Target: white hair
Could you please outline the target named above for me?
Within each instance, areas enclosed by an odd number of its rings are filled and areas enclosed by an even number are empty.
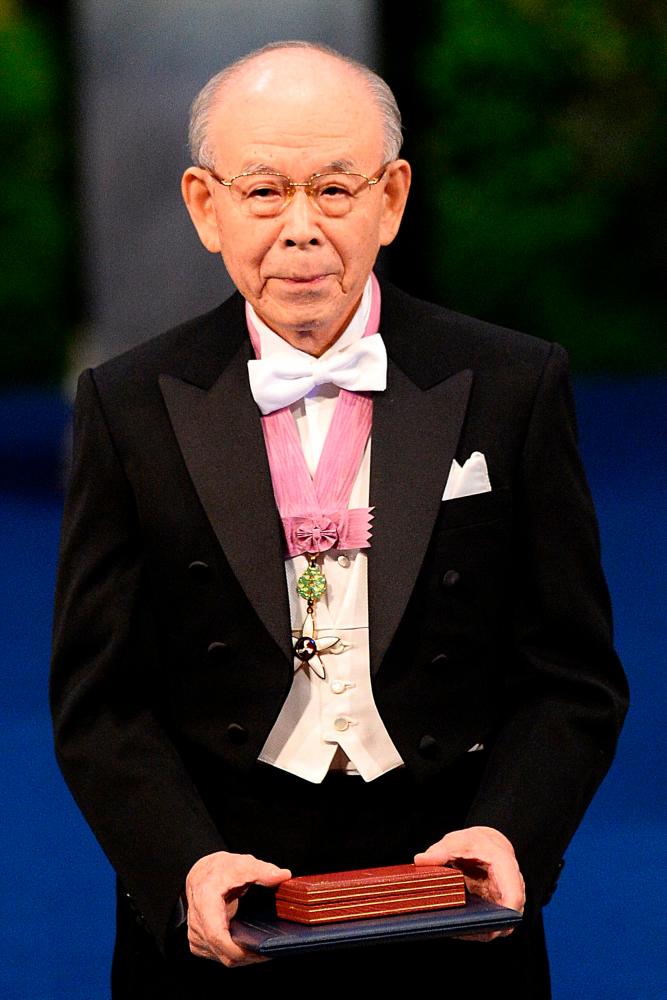
[[[191,106],[189,126],[189,147],[193,164],[206,168],[215,168],[214,152],[209,137],[211,113],[221,87],[240,72],[246,65],[267,52],[283,49],[297,48],[322,52],[353,68],[366,83],[380,113],[384,135],[383,152],[384,163],[398,158],[403,141],[400,112],[395,97],[386,82],[366,65],[324,44],[298,40],[288,40],[270,43],[243,56],[212,77],[199,92]]]

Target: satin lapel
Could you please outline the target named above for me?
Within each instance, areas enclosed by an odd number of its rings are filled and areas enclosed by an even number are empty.
[[[160,386],[178,442],[194,486],[226,557],[248,599],[279,647],[292,663],[291,628],[285,578],[281,522],[276,509],[259,413],[249,390],[247,374],[248,345],[244,343],[209,391],[169,375],[160,375]]]
[[[398,626],[412,592],[428,545],[460,434],[473,377],[469,369],[459,372],[427,390],[419,389],[390,359],[387,390],[374,396],[371,460],[370,502],[374,507],[372,546],[369,553],[369,619],[371,670],[376,673]]]

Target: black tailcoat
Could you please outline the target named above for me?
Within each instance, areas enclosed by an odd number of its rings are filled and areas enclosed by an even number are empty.
[[[452,795],[451,823],[498,827],[515,846],[535,912],[551,892],[563,853],[612,758],[627,702],[625,678],[612,646],[609,600],[601,568],[596,520],[579,455],[564,349],[415,299],[383,283],[381,330],[389,356],[387,390],[374,395],[370,496],[375,515],[369,562],[370,647],[374,697],[382,717],[416,787]],[[217,309],[80,376],[76,408],[73,471],[64,517],[56,605],[51,690],[58,759],[74,796],[117,872],[137,921],[168,952],[169,922],[189,868],[202,855],[225,848],[254,853],[265,846],[238,796],[288,693],[293,668],[282,540],[257,409],[249,393],[246,365],[250,352],[241,297],[237,293]],[[453,458],[463,463],[474,450],[485,455],[493,491],[443,502],[441,498]]]

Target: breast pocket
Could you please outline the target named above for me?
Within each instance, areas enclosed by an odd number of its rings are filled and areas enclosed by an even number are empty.
[[[440,531],[470,527],[498,521],[508,521],[511,515],[512,500],[511,489],[504,487],[487,492],[441,501],[438,523],[438,527]]]

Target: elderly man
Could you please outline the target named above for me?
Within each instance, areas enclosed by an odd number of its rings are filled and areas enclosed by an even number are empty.
[[[339,985],[363,968],[379,987],[393,985],[397,961],[478,997],[502,982],[521,998],[550,995],[539,910],[553,890],[564,850],[611,761],[626,705],[625,679],[611,644],[608,598],[600,566],[596,523],[576,447],[565,354],[559,347],[412,299],[371,274],[379,250],[396,236],[408,194],[411,168],[400,157],[400,119],[390,90],[371,71],[323,47],[285,42],[252,53],[210,81],[192,106],[192,166],[183,175],[183,197],[204,247],[221,255],[239,292],[218,308],[81,376],[77,398],[73,473],[65,514],[55,617],[52,698],[58,758],[71,789],[118,875],[118,924],[113,976],[115,997],[219,997],[221,988],[289,984],[300,974],[335,971]],[[526,912],[513,935],[339,953],[335,956],[260,962],[232,939],[235,911],[292,875],[407,862],[461,865],[476,892]]]

